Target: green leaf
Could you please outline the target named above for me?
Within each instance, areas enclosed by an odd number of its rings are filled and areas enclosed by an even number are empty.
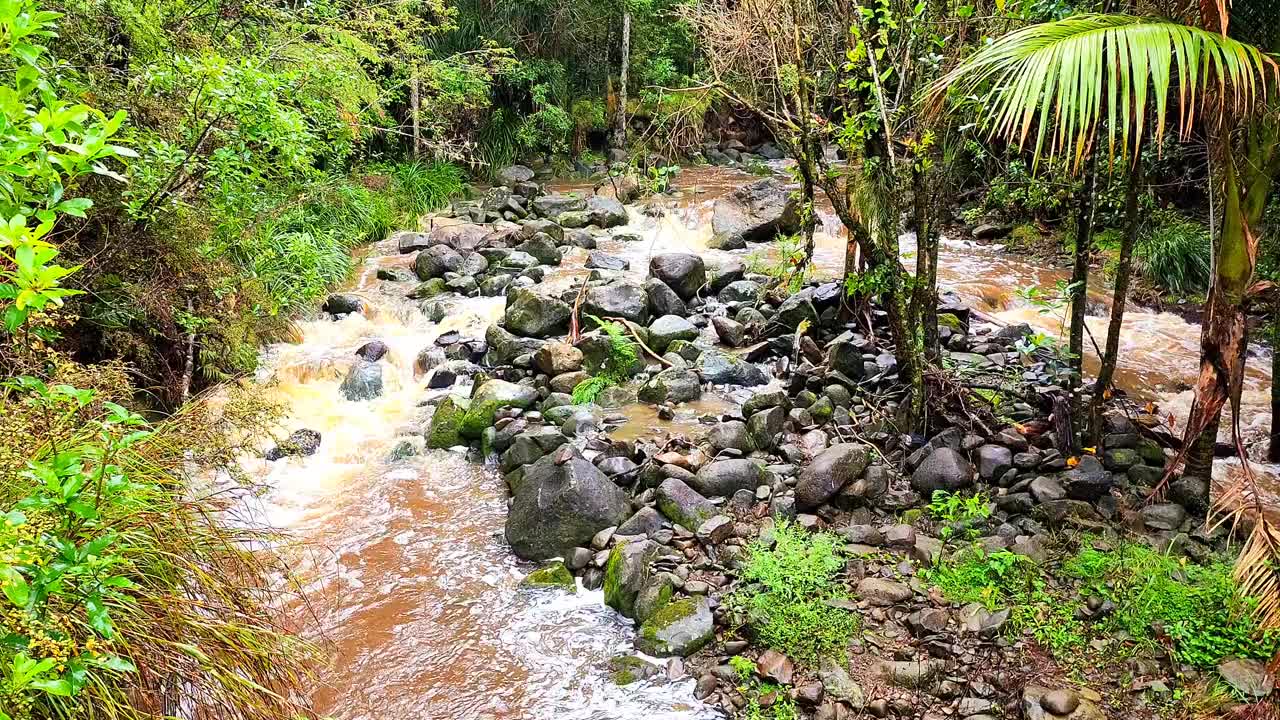
[[[69,697],[73,695],[73,691],[70,681],[60,678],[58,679],[44,679],[34,680],[29,684],[33,689],[40,690],[48,694],[56,696]]]
[[[91,627],[106,639],[114,636],[114,628],[109,616],[109,612],[103,603],[100,595],[94,594],[85,599],[86,613]]]
[[[7,598],[15,605],[21,608],[26,608],[30,600],[30,587],[26,578],[12,564],[0,568],[0,579],[3,583],[3,591]]]

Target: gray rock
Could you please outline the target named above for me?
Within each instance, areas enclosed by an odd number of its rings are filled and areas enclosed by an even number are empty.
[[[586,202],[586,208],[589,223],[602,228],[610,228],[626,224],[629,220],[628,215],[622,203],[616,199],[593,194]]]
[[[648,345],[656,352],[660,354],[665,353],[669,345],[676,340],[692,341],[698,338],[699,330],[685,318],[673,315],[665,315],[654,320],[649,327],[649,334]]]
[[[756,448],[748,432],[746,424],[740,421],[726,421],[713,426],[708,434],[708,440],[716,450],[735,449],[745,452],[750,452]]]
[[[893,686],[908,689],[922,689],[927,687],[943,674],[946,666],[945,662],[940,660],[908,661],[879,661],[872,666],[872,672]]]
[[[696,363],[695,368],[705,381],[715,384],[739,385],[748,387],[767,384],[769,380],[766,374],[757,366],[745,360],[714,349],[708,349],[703,352]]]
[[[687,313],[686,305],[676,292],[660,280],[651,277],[647,279],[644,286],[647,297],[650,313],[655,316],[674,315],[684,317]]]
[[[490,231],[488,226],[468,223],[464,224],[443,225],[432,228],[428,235],[429,245],[444,245],[460,252],[474,250],[480,247]]]
[[[662,528],[663,518],[656,508],[646,506],[637,511],[633,516],[619,526],[616,532],[617,536],[630,537],[638,536],[643,537],[650,537]]]
[[[589,287],[583,297],[582,309],[584,313],[604,318],[609,317],[618,317],[644,325],[648,320],[648,297],[643,287],[630,282],[615,282],[603,286]]]
[[[859,443],[840,443],[823,450],[801,474],[796,486],[796,495],[797,507],[802,510],[814,509],[834,497],[846,484],[856,481],[862,474],[869,463],[870,455],[867,447]]]
[[[383,373],[381,364],[361,359],[356,362],[340,384],[339,392],[346,400],[358,402],[372,400],[382,395],[383,389]]]
[[[999,479],[1013,464],[1012,452],[1009,448],[999,445],[989,445],[980,446],[977,451],[978,459],[978,468],[981,478],[988,481]]]
[[[290,434],[286,440],[281,442],[265,454],[265,459],[273,461],[292,456],[309,456],[314,454],[319,448],[321,441],[321,433],[308,429],[299,429]]]
[[[655,404],[688,402],[700,398],[702,390],[700,377],[694,371],[678,368],[670,368],[660,372],[654,376],[636,393],[639,400]]]
[[[556,218],[567,212],[586,210],[587,205],[584,199],[576,195],[554,193],[535,198],[531,204],[532,211],[543,218]]]
[[[544,338],[567,332],[572,311],[568,304],[556,298],[541,295],[531,289],[523,288],[512,288],[507,293],[504,325],[511,332],[529,337]]]
[[[737,491],[743,489],[754,491],[764,480],[764,471],[755,461],[746,459],[729,459],[711,462],[699,470],[690,484],[696,490],[706,496],[731,496]]]
[[[337,318],[348,314],[358,313],[362,311],[362,303],[360,299],[354,295],[340,294],[333,294],[328,296],[322,306],[322,311]]]
[[[562,254],[552,237],[543,233],[538,233],[531,238],[516,246],[515,250],[529,255],[536,259],[540,264],[549,265],[559,265],[562,261]]]
[[[554,376],[580,370],[583,363],[583,352],[571,344],[561,342],[548,342],[535,352],[533,358],[534,367],[549,376]]]
[[[837,661],[828,657],[823,657],[820,664],[819,676],[826,694],[833,698],[849,705],[855,713],[861,711],[866,705],[865,693],[862,688]]]
[[[859,582],[856,591],[859,596],[874,606],[891,606],[910,599],[915,595],[910,587],[903,583],[876,577],[867,577]]]
[[[630,505],[626,493],[586,460],[575,456],[558,465],[556,461],[561,451],[544,457],[526,468],[524,476],[515,489],[505,528],[505,537],[517,555],[524,559],[545,559],[563,555],[574,547],[587,545],[596,533],[608,527],[620,524],[630,515]]]
[[[718,297],[723,303],[748,302],[752,303],[758,301],[763,291],[759,283],[749,280],[738,280],[727,285],[719,292]]]
[[[1030,492],[1034,497],[1036,501],[1041,503],[1061,499],[1066,497],[1066,492],[1059,481],[1053,478],[1044,476],[1039,476],[1034,479],[1030,485]]]
[[[785,411],[780,407],[775,407],[752,414],[748,421],[748,430],[753,443],[758,449],[770,449],[774,447],[777,439],[782,432],[786,416]]]
[[[718,337],[722,343],[730,347],[739,347],[746,343],[746,330],[745,326],[732,319],[721,316],[712,317],[712,325]]]
[[[679,479],[667,477],[659,486],[656,493],[657,505],[660,512],[671,521],[691,530],[698,528],[701,524],[717,513],[717,507],[705,497]]]
[[[1062,475],[1062,483],[1070,499],[1092,502],[1109,493],[1113,483],[1112,475],[1106,471],[1096,457],[1089,455],[1084,455],[1077,466]]]
[[[379,340],[374,340],[364,344],[356,350],[355,355],[367,361],[375,362],[383,358],[389,350],[388,346],[383,342]]]
[[[790,186],[775,178],[767,178],[739,188],[716,201],[713,209],[712,226],[716,246],[722,249],[738,249],[744,247],[746,242],[761,242],[769,240],[780,233],[794,233],[800,229],[799,200],[792,195]]]
[[[517,336],[497,325],[490,325],[486,331],[485,340],[487,347],[485,358],[485,364],[492,366],[510,365],[517,357],[534,354],[546,342],[543,340]]]
[[[807,288],[789,296],[779,307],[774,319],[774,323],[789,331],[794,331],[802,322],[807,321],[811,324],[815,324],[818,319],[818,314],[812,300],[813,296],[812,288]]]
[[[1146,526],[1153,529],[1170,531],[1179,529],[1187,517],[1187,512],[1182,506],[1174,503],[1160,503],[1147,506],[1142,509],[1142,519]]]
[[[534,171],[526,166],[517,164],[508,166],[501,169],[494,176],[495,182],[508,187],[513,187],[520,183],[528,182],[534,179]]]
[[[695,297],[706,281],[705,263],[700,256],[686,253],[665,253],[654,256],[650,261],[650,274],[670,287],[678,296],[687,301]]]
[[[1219,674],[1225,682],[1245,697],[1256,698],[1262,698],[1271,694],[1275,687],[1275,679],[1268,670],[1265,662],[1252,659],[1228,658],[1219,663],[1218,668]]]
[[[615,271],[624,271],[630,269],[630,262],[623,258],[600,251],[592,251],[588,255],[585,265],[588,268],[601,269]]]
[[[604,596],[606,605],[615,609],[624,616],[630,618],[636,618],[635,606],[637,598],[650,577],[649,564],[658,554],[662,547],[648,539],[632,542],[622,542],[615,546],[609,554],[605,567],[604,584]]]
[[[940,447],[931,452],[913,473],[911,483],[913,488],[927,497],[937,490],[945,490],[951,492],[969,487],[974,483],[974,468],[959,452],[949,447]]]

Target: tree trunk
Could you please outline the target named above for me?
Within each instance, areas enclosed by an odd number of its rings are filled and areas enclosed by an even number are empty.
[[[1070,387],[1071,405],[1074,431],[1071,446],[1078,450],[1081,419],[1084,415],[1082,398],[1083,358],[1090,253],[1093,233],[1093,198],[1096,187],[1096,155],[1091,154],[1088,169],[1078,197],[1078,209],[1073,268],[1070,291],[1069,360],[1071,371]]]
[[[912,301],[914,305],[913,316],[918,318],[922,328],[925,355],[930,360],[936,362],[940,356],[937,314],[937,273],[939,238],[936,207],[942,201],[937,197],[936,188],[930,188],[929,171],[921,168],[917,162],[913,170],[913,210],[917,240],[916,275]]]
[[[1280,295],[1279,293],[1273,308],[1272,321],[1272,370],[1271,409],[1272,417],[1271,434],[1268,458],[1271,463],[1280,463]]]
[[[417,69],[415,69],[412,74],[410,91],[411,95],[412,133],[412,155],[415,159],[419,157],[420,147],[420,121],[419,117],[420,109],[419,84]]]
[[[1091,445],[1098,447],[1102,436],[1102,408],[1112,384],[1118,359],[1120,338],[1130,282],[1133,250],[1141,227],[1139,199],[1143,176],[1140,146],[1135,153],[1126,195],[1126,231],[1122,240],[1117,268],[1105,349],[1101,362],[1089,413],[1089,437]]]
[[[614,127],[611,142],[611,148],[622,150],[626,148],[626,141],[627,119],[626,115],[630,50],[631,15],[629,10],[624,7],[622,18],[621,58],[618,102],[615,110]]]

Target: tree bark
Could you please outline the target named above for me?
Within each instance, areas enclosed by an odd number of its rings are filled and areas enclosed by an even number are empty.
[[[611,147],[622,150],[626,148],[626,133],[627,119],[626,114],[630,52],[631,15],[629,10],[624,7],[622,17],[621,60],[619,83],[619,92],[617,106],[615,110],[614,126],[611,143]]]
[[[937,206],[941,201],[937,196],[936,189],[930,187],[928,170],[920,168],[918,161],[913,169],[913,209],[917,241],[916,274],[912,301],[915,306],[912,314],[921,322],[925,355],[931,361],[936,362],[940,356],[937,314],[937,273],[939,240]]]
[[[1271,409],[1272,417],[1271,434],[1268,458],[1271,463],[1280,463],[1280,296],[1279,294],[1273,306],[1272,323],[1272,368]]]
[[[1071,375],[1070,391],[1074,431],[1071,446],[1078,451],[1081,420],[1084,416],[1082,399],[1083,357],[1090,254],[1093,232],[1093,198],[1096,187],[1096,155],[1091,153],[1087,172],[1079,194],[1073,270],[1071,280],[1070,299],[1069,347]]]
[[[410,91],[411,95],[410,99],[411,103],[412,125],[412,155],[416,160],[419,156],[421,141],[421,132],[419,115],[420,111],[419,80],[416,68],[412,73]]]
[[[1097,448],[1102,437],[1102,408],[1112,384],[1118,359],[1120,338],[1130,282],[1133,250],[1141,227],[1139,198],[1144,176],[1140,148],[1135,153],[1126,194],[1126,230],[1122,240],[1116,272],[1112,303],[1105,348],[1095,386],[1089,414],[1089,443]]]

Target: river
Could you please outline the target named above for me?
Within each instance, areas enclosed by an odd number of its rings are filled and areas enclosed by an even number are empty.
[[[499,472],[451,451],[432,451],[396,461],[392,450],[409,436],[420,436],[430,413],[423,403],[434,393],[414,371],[414,358],[438,336],[453,329],[476,338],[503,314],[503,298],[459,299],[443,323],[433,323],[404,295],[405,285],[377,279],[378,268],[408,268],[412,259],[385,242],[365,257],[350,289],[364,300],[365,312],[334,321],[322,318],[298,322],[299,341],[265,348],[257,383],[288,408],[284,432],[304,427],[320,431],[324,439],[316,455],[270,462],[250,457],[246,470],[269,489],[260,500],[264,519],[298,541],[295,569],[309,602],[296,610],[303,633],[332,652],[332,664],[321,671],[311,698],[319,715],[350,720],[488,720],[526,718],[569,720],[680,720],[718,716],[693,698],[692,679],[617,686],[609,679],[608,658],[631,651],[631,625],[604,606],[599,591],[572,594],[520,589],[519,580],[531,567],[514,559],[501,538],[506,501]],[[677,250],[701,253],[712,266],[721,256],[741,258],[753,251],[723,252],[706,249],[713,200],[754,178],[724,168],[690,168],[675,178],[681,197],[663,201],[666,213],[652,218],[631,207],[632,225],[616,230],[640,234],[642,241],[601,240],[600,249],[630,259],[633,273],[644,274],[651,253]],[[1183,417],[1197,366],[1199,328],[1176,315],[1133,309],[1126,315],[1117,383]],[[1026,263],[997,248],[948,239],[940,260],[940,282],[973,306],[1004,320],[1056,331],[1058,319],[1023,304],[1016,290],[1029,284],[1050,288],[1064,273]],[[343,401],[337,387],[357,348],[373,338],[387,342],[383,396],[368,402]],[[1244,424],[1256,426],[1266,420],[1270,360],[1260,356],[1250,360]],[[818,271],[835,277],[843,266],[844,242],[833,219],[827,215],[818,238]],[[584,272],[585,251],[573,249],[543,287],[570,288]],[[692,431],[701,414],[725,408],[726,400],[713,398],[681,410],[668,427]],[[620,434],[639,435],[664,425],[649,408],[636,407]],[[1105,341],[1106,317],[1088,320],[1100,344]]]

